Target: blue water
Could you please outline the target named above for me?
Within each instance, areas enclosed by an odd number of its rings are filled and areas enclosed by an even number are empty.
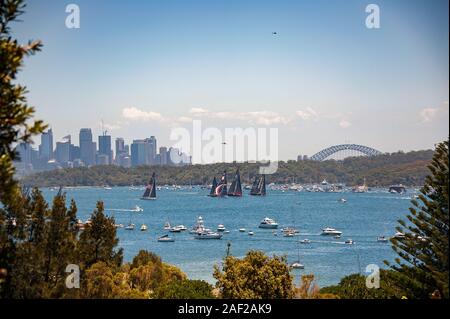
[[[406,216],[410,202],[411,193],[400,195],[390,194],[382,190],[366,193],[319,193],[270,191],[266,197],[245,196],[241,198],[211,198],[206,196],[207,190],[198,188],[179,190],[164,189],[158,192],[158,200],[150,201],[139,200],[143,190],[134,190],[127,187],[115,187],[111,189],[93,188],[65,189],[68,199],[75,198],[78,208],[78,216],[84,221],[89,217],[99,199],[104,201],[107,214],[115,217],[117,223],[127,225],[130,221],[137,225],[134,231],[118,228],[117,233],[124,251],[125,261],[130,261],[142,248],[160,255],[164,261],[178,266],[192,279],[202,279],[213,283],[213,265],[220,263],[227,251],[227,242],[231,242],[231,254],[241,258],[250,249],[262,250],[268,254],[287,255],[289,262],[297,261],[300,248],[300,260],[305,266],[305,270],[293,270],[297,284],[301,274],[314,273],[321,287],[338,283],[343,276],[358,272],[364,272],[367,264],[376,264],[384,268],[383,260],[393,260],[395,256],[389,243],[380,243],[375,240],[378,235],[393,236],[398,219]],[[231,232],[219,240],[196,240],[188,231],[172,235],[176,237],[175,243],[160,243],[156,241],[157,237],[165,233],[163,226],[167,220],[173,225],[183,224],[190,229],[200,215],[204,218],[205,226],[215,230],[218,224],[224,224]],[[282,226],[293,225],[301,231],[298,237],[284,237],[280,234],[276,237],[268,230],[259,229],[258,224],[266,216],[275,219]],[[327,226],[333,227],[344,232],[340,240],[320,236],[321,229]],[[145,210],[139,213],[112,211],[108,209],[132,209],[137,204]],[[250,236],[237,230],[242,227],[254,231],[255,235]],[[56,193],[44,188],[45,197],[50,200]],[[313,242],[308,245],[298,243],[298,239],[308,238]],[[350,238],[355,241],[355,245],[346,245],[339,242]],[[148,227],[148,231],[142,233],[139,229],[144,222]],[[340,197],[346,197],[347,203],[337,202]]]

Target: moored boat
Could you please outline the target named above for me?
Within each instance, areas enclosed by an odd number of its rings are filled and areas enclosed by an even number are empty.
[[[335,236],[339,235],[342,235],[342,232],[330,227],[325,227],[327,228],[323,228],[322,231],[321,235],[326,235],[324,236],[331,235]]]
[[[196,239],[220,239],[222,238],[222,234],[216,232],[208,231],[198,232],[194,237]]]
[[[266,217],[260,222],[259,227],[259,228],[268,229],[274,229],[278,228],[278,223],[276,223],[273,219]]]
[[[167,235],[165,235],[158,237],[157,241],[160,242],[174,242],[175,240],[174,238],[169,236],[170,235],[165,234]]]

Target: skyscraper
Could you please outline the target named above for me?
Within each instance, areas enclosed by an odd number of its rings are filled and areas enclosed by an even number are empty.
[[[148,145],[148,164],[155,164],[156,162],[157,146],[157,142],[155,136],[151,136],[150,138],[145,139],[145,141]]]
[[[41,143],[39,146],[39,157],[47,161],[53,158],[53,133],[51,128],[47,132],[43,132],[41,136]]]
[[[85,164],[86,166],[93,165],[95,164],[96,146],[94,142],[93,144],[92,137],[92,132],[90,128],[82,128],[80,131],[79,135],[80,155],[81,159]]]
[[[111,136],[109,135],[104,134],[98,137],[99,145],[99,155],[104,155],[108,157],[106,162],[108,163],[106,164],[112,164],[112,157],[111,140]],[[105,161],[103,158],[102,163],[102,165]]]
[[[168,156],[167,147],[161,147],[159,148],[160,160],[160,165],[168,165]]]
[[[125,153],[125,148],[124,139],[122,138],[116,138],[115,143],[115,148],[116,156],[117,158],[120,154]]]
[[[149,145],[147,139],[145,140],[133,140],[133,142],[131,145],[131,162],[132,166],[147,165],[149,164],[149,152],[150,154]]]
[[[60,141],[56,143],[55,157],[57,162],[61,164],[66,163],[70,161],[70,152],[71,138],[69,134],[68,136],[66,136]]]

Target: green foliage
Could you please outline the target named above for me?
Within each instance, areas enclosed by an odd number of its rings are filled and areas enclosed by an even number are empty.
[[[18,159],[18,155],[14,148],[16,144],[22,142],[30,142],[32,137],[42,132],[46,128],[42,121],[38,121],[30,122],[34,114],[34,108],[27,105],[27,101],[25,95],[27,92],[25,87],[16,83],[15,80],[20,69],[23,65],[25,57],[33,54],[40,50],[42,45],[39,41],[30,42],[26,45],[22,46],[16,40],[11,37],[10,29],[9,25],[13,22],[18,20],[18,18],[23,12],[25,5],[23,0],[2,0],[0,3],[0,180],[2,184],[0,188],[0,200],[4,203],[8,203],[14,199],[17,194],[17,185],[13,179],[14,169],[12,165],[13,160]]]
[[[159,299],[213,299],[214,297],[213,292],[212,294],[213,287],[205,281],[199,280],[184,280],[180,281],[173,281],[157,288],[152,298]]]
[[[361,185],[365,177],[369,186],[384,186],[401,183],[405,185],[423,185],[427,172],[426,165],[431,161],[432,151],[418,151],[420,152],[398,153],[389,154],[373,157],[348,158],[343,161],[336,161],[332,160],[323,162],[307,161],[295,162],[297,161],[279,162],[277,173],[267,176],[267,183],[290,183],[294,181],[301,183],[320,182],[325,179],[330,182],[341,182],[350,185]],[[150,167],[146,166],[127,168],[115,166],[96,166],[89,168],[82,168],[62,169],[38,173],[25,177],[21,182],[26,185],[43,187],[64,185],[69,186],[98,186],[109,185],[114,186],[143,185],[147,183],[152,172],[155,171],[158,177],[158,185],[165,185],[182,184],[186,185],[193,184],[203,185],[211,183],[213,175],[221,175],[224,169],[231,173],[239,166],[243,183],[250,184],[260,165],[256,163],[243,163],[231,164],[217,163],[219,164],[196,165],[181,167],[157,166]]]
[[[83,266],[87,268],[96,263],[101,261],[111,266],[119,267],[122,262],[122,249],[115,250],[119,240],[116,237],[116,231],[114,218],[105,216],[103,202],[98,201],[96,209],[90,218],[91,222],[80,235],[77,249]]]
[[[292,298],[294,293],[294,289],[291,276],[287,262],[285,257],[280,257],[276,256],[270,257],[259,251],[249,251],[243,259],[239,259],[232,256],[227,256],[224,260],[222,272],[217,265],[214,268],[214,277],[217,281],[216,286],[219,290],[222,298],[231,299],[279,299]]]
[[[443,298],[449,298],[449,195],[448,191],[449,183],[449,151],[448,140],[437,145],[432,161],[428,167],[431,174],[426,179],[418,200],[412,200],[413,207],[409,208],[411,213],[407,216],[408,222],[399,219],[398,231],[405,233],[406,238],[401,240],[395,238],[391,240],[393,249],[397,252],[398,256],[395,264],[391,265],[393,272],[393,280],[408,298],[427,298],[439,296]]]
[[[380,288],[367,288],[366,283],[366,277],[360,274],[353,274],[342,278],[338,285],[326,287],[320,289],[320,294],[325,295],[333,295],[337,296],[341,299],[393,299],[400,298],[401,294],[398,288],[396,287],[391,278],[391,271],[384,270],[380,270]]]

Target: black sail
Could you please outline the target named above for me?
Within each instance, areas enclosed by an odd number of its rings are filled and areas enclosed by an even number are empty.
[[[226,196],[228,192],[227,191],[227,174],[225,170],[220,181],[215,190],[215,195],[218,196]]]
[[[212,183],[212,186],[210,192],[208,196],[214,197],[218,196],[215,193],[215,191],[217,187],[217,181],[215,176]]]
[[[252,187],[250,191],[250,195],[258,195],[258,188],[259,180],[257,176],[255,176],[254,181],[252,185]]]
[[[259,196],[265,196],[266,194],[266,188],[265,175],[261,175],[263,176],[259,178],[257,177],[255,177],[250,193],[250,195]]]
[[[235,177],[228,191],[228,196],[235,196],[237,197],[242,196],[242,189],[241,185],[240,176],[239,170],[237,170],[235,176]]]
[[[152,199],[156,198],[156,178],[155,173],[153,173],[151,178],[150,181],[146,187],[145,191],[142,197],[144,199]]]
[[[262,180],[261,183],[260,194],[261,196],[265,196],[266,194],[266,188],[265,175],[263,175],[261,179]]]

